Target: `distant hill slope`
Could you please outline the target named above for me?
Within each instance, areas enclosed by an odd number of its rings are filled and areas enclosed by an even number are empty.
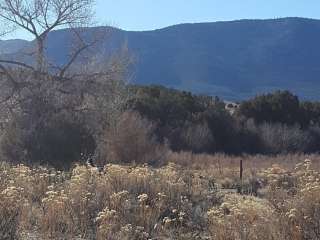
[[[135,56],[136,62],[133,81],[139,84],[159,84],[180,89],[188,90],[197,93],[216,95],[228,100],[238,100],[250,97],[258,93],[271,91],[275,89],[289,89],[304,98],[313,99],[320,99],[320,20],[293,18],[284,18],[271,20],[243,20],[226,22],[183,24],[152,31],[133,32],[114,29],[111,37],[107,39],[93,51],[102,55],[107,55],[115,49],[126,43],[130,52]],[[48,56],[56,62],[63,63],[68,55],[68,41],[70,34],[69,30],[58,30],[50,34],[48,45]],[[104,30],[104,28],[89,28],[84,31],[86,36],[92,36],[94,32]]]
[[[17,39],[13,39],[11,40],[0,40],[0,54],[11,54],[15,53],[28,46],[29,42],[25,40]]]

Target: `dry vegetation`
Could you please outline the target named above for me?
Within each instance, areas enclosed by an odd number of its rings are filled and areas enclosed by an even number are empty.
[[[179,150],[186,150],[195,152],[260,153],[319,152],[319,105],[310,103],[300,106],[298,99],[288,92],[279,92],[249,101],[241,108],[245,114],[237,119],[227,113],[224,104],[218,99],[173,91],[157,87],[134,89],[127,86],[127,71],[131,61],[124,50],[98,64],[94,57],[87,53],[87,49],[98,44],[106,32],[86,40],[80,27],[91,26],[93,0],[0,0],[0,24],[5,23],[1,34],[11,31],[11,27],[25,30],[34,36],[33,61],[29,64],[9,59],[0,59],[0,154],[1,158],[0,167],[0,240],[21,239],[37,239],[162,240],[166,239],[263,240],[286,239],[291,240],[320,239],[320,155],[243,156],[233,157],[221,154],[211,155],[196,155]],[[51,31],[63,27],[69,27],[75,38],[69,60],[62,66],[54,66],[45,55],[47,37]],[[268,118],[263,120],[282,123],[257,125],[249,120],[266,112]],[[296,117],[286,110],[288,106],[293,106],[293,113],[306,117],[298,120],[299,126],[293,125]],[[239,178],[239,163],[241,159],[244,164],[243,178]],[[269,104],[270,109],[262,107],[261,101]],[[82,59],[87,59],[89,63],[78,65]],[[136,99],[131,96],[131,90],[137,94]]]
[[[41,167],[28,167],[24,165],[11,166],[5,163],[0,165],[0,239],[298,239],[319,239],[320,193],[320,175],[318,163],[320,157],[316,155],[308,156],[297,155],[272,157],[244,157],[244,178],[240,182],[238,166],[239,157],[195,155],[184,153],[168,155],[175,163],[169,163],[162,167],[154,168],[144,165],[123,165],[109,164],[100,169],[85,165],[77,165],[69,172],[62,172]],[[189,165],[182,165],[182,159],[188,159]],[[307,159],[299,163],[299,159]]]

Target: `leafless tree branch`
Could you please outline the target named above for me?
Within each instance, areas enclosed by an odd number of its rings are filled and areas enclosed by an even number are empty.
[[[89,125],[101,134],[106,129],[107,121],[111,124],[110,118],[115,122],[128,96],[125,84],[121,81],[127,66],[127,60],[121,56],[107,59],[92,57],[95,51],[90,52],[106,35],[106,31],[102,29],[98,30],[96,36],[86,36],[83,32],[90,23],[92,18],[92,5],[95,0],[0,0],[0,23],[26,31],[34,37],[35,51],[28,59],[33,59],[27,62],[17,59],[0,59],[0,107],[5,104],[7,108],[5,112],[11,112],[27,114],[33,119],[29,122],[46,121],[45,113],[55,114],[68,111],[74,114],[83,113]],[[50,63],[45,54],[47,39],[50,32],[61,27],[69,27],[73,45],[70,50],[69,58],[64,65]],[[2,89],[6,90],[2,94]]]

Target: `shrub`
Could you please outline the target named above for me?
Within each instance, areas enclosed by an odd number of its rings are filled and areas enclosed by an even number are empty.
[[[185,168],[172,163],[159,167],[107,164],[102,171],[88,165],[78,165],[70,172],[56,171],[42,167],[28,167],[24,165],[12,166],[0,163],[0,239],[29,239],[30,235],[38,239],[131,239],[135,240],[152,239],[259,239],[266,240],[271,239],[298,240],[309,239],[314,240],[319,239],[320,195],[320,174],[310,160],[294,165],[303,156],[280,156],[276,158],[249,157],[245,162],[244,177],[241,183],[245,194],[252,194],[256,179],[261,187],[257,189],[259,198],[237,193],[222,188],[231,186],[238,181],[239,158],[231,158],[221,155],[213,157],[199,155],[193,161],[203,164],[196,166],[190,164]],[[286,168],[273,162],[284,163],[284,159],[288,159]],[[309,156],[316,160],[320,156]],[[218,161],[222,164],[218,170]],[[185,159],[187,154],[180,157]],[[35,187],[41,184],[41,188]]]
[[[308,152],[320,152],[320,127],[318,126],[313,126],[308,128],[308,133],[310,137],[310,143],[308,147]]]
[[[181,148],[197,153],[204,152],[208,152],[212,151],[213,148],[214,150],[214,139],[212,134],[206,122],[202,123],[189,123],[188,121],[182,129],[180,134]]]
[[[215,98],[208,96],[193,95],[190,92],[180,91],[158,86],[150,86],[146,87],[137,87],[134,89],[136,93],[135,98],[130,104],[131,108],[138,112],[144,117],[158,124],[155,130],[156,135],[161,142],[168,141],[172,150],[176,151],[185,150],[204,151],[208,152],[214,149],[210,140],[212,134],[206,116],[206,112],[212,109],[217,109],[217,111],[225,112],[224,108],[224,104],[219,98]],[[201,138],[201,142],[206,146],[201,146],[200,142],[195,145],[195,140],[190,139],[191,135],[198,139]],[[206,142],[204,133],[208,138]]]
[[[7,240],[16,239],[19,227],[19,218],[21,211],[21,204],[20,193],[21,189],[16,187],[9,187],[5,189],[0,193],[0,238],[4,240]]]
[[[245,197],[238,195],[228,195],[224,197],[224,202],[218,207],[213,208],[208,211],[209,229],[213,238],[218,240],[231,239],[271,239],[279,239],[277,229],[275,228],[277,220],[273,209],[266,201],[253,197]]]
[[[303,152],[307,151],[309,145],[311,140],[309,134],[298,126],[290,126],[279,124],[269,124],[265,123],[258,127],[259,135],[262,141],[263,147],[263,152],[271,154],[286,153]]]
[[[304,101],[303,103],[302,101],[300,105],[302,117],[304,126],[313,125],[319,125],[320,123],[320,102],[314,102]]]
[[[9,162],[15,162],[38,163],[52,166],[61,169],[70,167],[73,162],[80,161],[83,154],[93,154],[95,149],[95,142],[93,137],[85,127],[79,121],[68,118],[64,116],[55,116],[47,120],[35,123],[29,122],[27,118],[18,117],[11,122],[2,136],[0,146],[2,154]]]
[[[245,116],[247,118],[252,118],[258,123],[268,122],[271,123],[276,123],[291,124],[300,123],[301,118],[300,103],[298,97],[294,95],[288,91],[276,91],[276,92],[268,94],[258,96],[250,100],[243,102],[240,106],[238,113]]]
[[[155,126],[146,119],[142,118],[138,113],[129,111],[123,113],[115,126],[110,126],[107,131],[106,136],[106,143],[103,150],[104,151],[103,155],[109,162],[124,163],[133,163],[131,162],[140,163],[161,164],[166,155],[167,149],[165,145],[159,143],[154,134]]]

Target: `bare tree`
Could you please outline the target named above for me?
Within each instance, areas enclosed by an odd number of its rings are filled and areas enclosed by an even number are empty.
[[[42,127],[51,119],[54,114],[70,112],[72,117],[82,115],[95,131],[101,131],[105,128],[106,122],[110,116],[119,115],[114,113],[120,111],[126,99],[126,88],[123,80],[126,73],[127,65],[130,61],[124,50],[108,59],[99,58],[97,62],[89,53],[90,48],[95,46],[109,34],[104,27],[96,31],[96,36],[87,37],[82,31],[91,25],[93,17],[92,7],[95,0],[0,0],[0,20],[10,29],[14,28],[26,31],[34,37],[35,49],[29,53],[34,61],[26,61],[14,58],[0,58],[0,106],[1,116],[19,114],[28,117],[28,128],[37,130]],[[46,46],[48,38],[50,32],[63,27],[67,27],[72,36],[72,48],[68,60],[63,64],[51,63],[46,57]],[[4,117],[1,122],[7,122],[10,117]],[[82,57],[86,60],[80,64],[78,64]]]
[[[100,69],[93,59],[86,59],[87,65],[82,64],[80,68],[76,68],[74,63],[90,48],[106,37],[106,30],[96,31],[97,35],[89,39],[82,36],[81,30],[92,23],[93,15],[92,7],[95,0],[0,0],[0,19],[7,27],[8,31],[12,27],[21,29],[32,35],[36,44],[35,52],[32,52],[35,64],[26,63],[25,61],[14,59],[2,59],[0,56],[0,86],[3,90],[1,102],[6,102],[10,101],[16,103],[26,102],[31,97],[42,95],[49,92],[57,97],[70,98],[72,95],[73,101],[79,105],[85,98],[85,94],[94,93],[95,95],[97,89],[101,88],[101,81],[96,81],[101,79],[105,80],[118,78],[124,71],[126,63],[121,59],[117,59],[110,64],[110,61],[100,61]],[[46,60],[45,51],[46,43],[49,33],[53,30],[62,27],[68,27],[74,39],[72,52],[64,65],[57,65]],[[93,68],[90,61],[94,61],[95,65]],[[68,105],[70,106],[70,101],[64,101]],[[74,99],[75,94],[78,98]]]
[[[5,24],[0,22],[0,38],[7,35],[9,33],[13,32],[14,30],[15,29],[11,27],[10,29],[10,26],[5,26]]]
[[[35,89],[39,92],[43,91],[42,82],[46,82],[50,79],[56,80],[54,85],[65,85],[57,83],[62,81],[68,70],[78,58],[80,54],[94,44],[86,42],[77,31],[81,27],[90,25],[92,21],[93,15],[92,7],[94,2],[93,0],[0,0],[0,20],[7,28],[3,30],[5,32],[13,28],[23,30],[32,35],[35,43],[35,51],[30,53],[35,64],[26,63],[25,61],[14,59],[0,59],[0,68],[2,76],[2,84],[7,90],[3,97],[2,101],[7,101],[13,97],[17,97],[17,94],[21,94],[21,89],[25,90],[28,88],[32,95],[38,95],[34,93]],[[57,70],[55,76],[52,76],[53,70],[49,73],[48,66],[53,65],[46,61],[45,52],[45,46],[48,36],[51,31],[63,27],[69,27],[77,38],[77,47],[73,52],[67,62],[64,66],[52,66]],[[12,70],[26,74],[30,77],[22,81],[14,75]]]
[[[50,31],[60,27],[69,27],[78,26],[76,27],[87,25],[92,20],[92,8],[93,0],[0,0],[0,17],[3,21],[8,23],[8,26],[13,26],[26,31],[32,35],[36,41],[37,49],[36,53],[37,55],[37,62],[36,69],[39,71],[43,71],[45,60],[44,54],[45,42]],[[6,63],[18,64],[15,62],[8,62]],[[23,65],[17,64],[21,67]]]

